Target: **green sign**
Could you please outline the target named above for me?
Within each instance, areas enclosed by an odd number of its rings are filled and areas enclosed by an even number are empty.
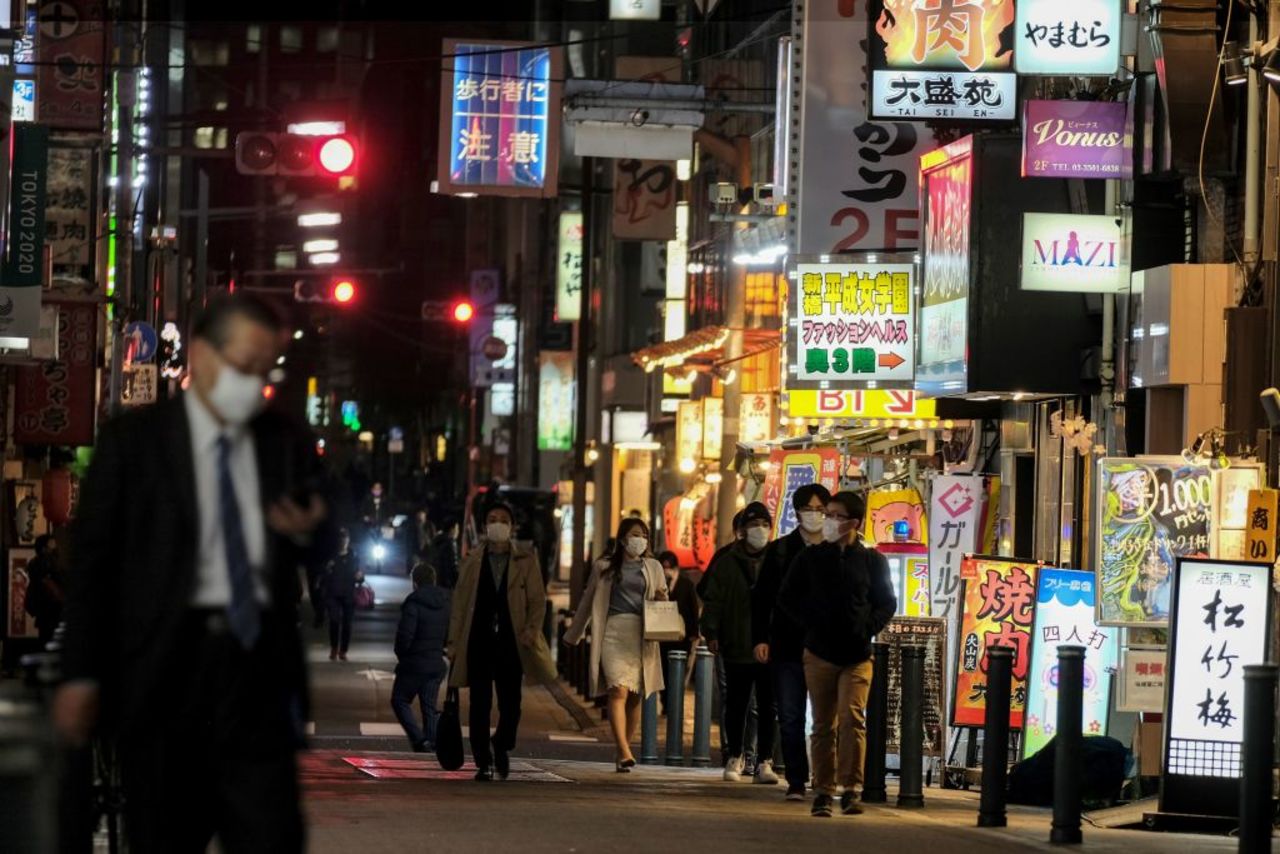
[[[9,230],[0,285],[0,337],[33,338],[39,329],[45,233],[46,188],[48,165],[49,132],[46,126],[22,123],[12,126],[13,140],[10,189]]]

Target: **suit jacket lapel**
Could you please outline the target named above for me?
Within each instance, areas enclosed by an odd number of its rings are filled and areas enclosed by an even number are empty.
[[[171,411],[169,428],[163,437],[173,482],[176,486],[183,521],[191,535],[188,540],[192,545],[193,562],[197,547],[198,525],[197,493],[190,424],[183,399],[180,395],[170,403]]]

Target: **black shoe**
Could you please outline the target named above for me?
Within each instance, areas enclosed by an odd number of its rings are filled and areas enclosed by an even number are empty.
[[[790,785],[787,790],[785,797],[786,801],[803,801],[805,797],[805,787],[802,785]]]
[[[851,790],[845,790],[841,796],[841,812],[845,815],[860,815],[864,813],[864,809],[858,804],[855,793]]]
[[[412,743],[412,750],[416,753],[421,753],[428,752],[427,743],[426,741],[420,741]]]
[[[494,779],[492,770],[487,767],[481,767],[477,769],[474,779],[481,782],[488,782]]]
[[[494,754],[495,766],[498,778],[502,780],[508,779],[510,771],[510,763],[507,751],[500,749],[496,749]]]
[[[832,817],[832,800],[831,796],[824,794],[819,794],[815,797],[810,814],[814,817]]]

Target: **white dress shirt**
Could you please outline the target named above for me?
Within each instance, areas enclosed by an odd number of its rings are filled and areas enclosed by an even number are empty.
[[[197,574],[192,606],[202,608],[225,608],[231,602],[231,590],[221,518],[218,473],[218,439],[224,435],[230,440],[229,464],[248,556],[253,572],[256,597],[261,604],[270,605],[269,591],[264,578],[266,533],[254,439],[247,427],[223,427],[194,392],[185,392],[183,398],[190,429],[194,467],[198,522]]]

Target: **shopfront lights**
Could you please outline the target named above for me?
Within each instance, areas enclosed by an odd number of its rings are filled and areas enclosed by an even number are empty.
[[[1226,85],[1233,86],[1242,85],[1248,81],[1248,72],[1246,66],[1246,55],[1237,42],[1229,41],[1223,45],[1222,62],[1223,77]]]
[[[683,474],[688,475],[693,474],[697,467],[696,461],[688,457],[680,459],[679,466],[679,471]]]

